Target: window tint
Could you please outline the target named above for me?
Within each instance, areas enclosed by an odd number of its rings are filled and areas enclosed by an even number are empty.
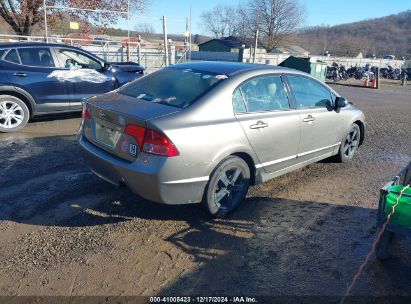
[[[47,48],[22,48],[18,50],[20,56],[21,62],[24,65],[42,67],[55,67],[55,65],[51,54],[49,49]]]
[[[20,64],[20,60],[18,56],[17,51],[15,49],[11,49],[7,54],[4,59],[6,61],[13,63]]]
[[[288,76],[288,79],[295,98],[297,104],[297,108],[303,109],[310,108],[327,108],[332,104],[331,99],[331,94],[329,90],[324,87],[320,84],[310,79],[304,77],[292,76]]]
[[[5,52],[5,50],[0,49],[0,59],[1,59]]]
[[[241,85],[240,89],[242,93],[246,106],[248,112],[268,111],[289,109],[289,104],[287,95],[282,81],[280,76],[275,76],[271,75],[269,76],[265,76],[254,78]]]
[[[82,53],[70,50],[60,50],[59,52],[63,60],[63,62],[66,68],[73,69],[89,69],[100,70],[102,69],[102,65],[98,61],[93,59],[90,57],[83,55]]]
[[[168,67],[148,75],[133,82],[121,88],[120,93],[147,101],[165,104],[182,108],[184,108],[192,104],[202,95],[210,90],[227,77],[226,75],[218,75],[203,71],[176,68],[172,67]]]

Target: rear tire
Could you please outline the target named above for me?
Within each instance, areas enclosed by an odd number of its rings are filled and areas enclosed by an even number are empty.
[[[359,146],[360,141],[361,137],[361,133],[360,128],[357,124],[353,124],[341,143],[338,153],[336,156],[336,158],[338,162],[345,163],[351,161],[353,157]]]
[[[26,125],[28,121],[30,116],[30,112],[26,104],[20,99],[16,97],[8,95],[0,95],[0,132],[5,132],[5,133],[17,131],[21,129]]]
[[[236,156],[230,156],[226,158],[216,167],[211,175],[204,194],[203,203],[210,214],[215,217],[223,217],[235,210],[241,203],[244,199],[250,185],[250,170],[247,163],[242,159]]]

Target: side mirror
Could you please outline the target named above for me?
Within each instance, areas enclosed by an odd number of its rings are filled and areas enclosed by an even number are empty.
[[[341,97],[337,97],[335,101],[335,108],[337,109],[345,107],[347,102],[345,98]]]
[[[104,69],[107,70],[111,70],[112,66],[110,63],[105,62],[104,65]]]

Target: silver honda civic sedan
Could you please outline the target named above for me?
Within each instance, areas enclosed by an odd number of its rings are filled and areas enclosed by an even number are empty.
[[[213,216],[223,216],[235,209],[244,198],[250,185],[258,184],[325,158],[333,157],[340,162],[349,161],[364,140],[365,128],[364,114],[328,86],[305,73],[290,69],[271,66],[221,62],[197,62],[180,64],[165,68],[141,78],[117,90],[84,102],[82,123],[78,136],[78,140],[85,159],[92,171],[101,178],[116,185],[126,185],[134,192],[148,200],[168,204],[203,203]]]

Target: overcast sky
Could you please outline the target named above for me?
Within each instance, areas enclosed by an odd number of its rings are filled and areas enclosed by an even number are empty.
[[[333,25],[352,22],[394,14],[411,9],[411,0],[309,0],[298,0],[305,7],[306,15],[306,26],[325,25]],[[143,15],[133,14],[130,28],[134,29],[136,24],[141,23],[151,23],[158,33],[162,32],[162,25],[160,20],[154,20],[149,18],[158,18],[164,15],[167,16],[169,33],[183,34],[186,23],[172,20],[182,20],[189,17],[190,7],[192,8],[192,33],[205,34],[200,22],[200,16],[203,11],[208,10],[220,4],[230,4],[237,5],[240,0],[150,0],[151,4],[147,12]],[[121,20],[118,27],[127,28],[127,23]]]

